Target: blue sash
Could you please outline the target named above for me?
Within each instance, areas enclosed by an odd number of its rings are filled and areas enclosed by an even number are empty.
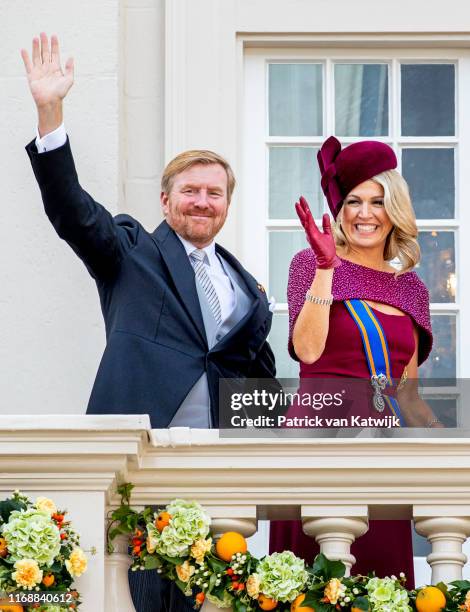
[[[371,377],[371,383],[374,389],[373,403],[376,410],[382,412],[387,404],[391,412],[399,419],[400,427],[404,425],[397,399],[381,392],[388,386],[393,387],[390,363],[390,354],[384,330],[369,306],[363,299],[345,300],[345,305],[357,326],[360,332]]]

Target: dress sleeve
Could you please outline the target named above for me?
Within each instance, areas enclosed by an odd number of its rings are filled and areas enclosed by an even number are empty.
[[[292,260],[290,265],[288,281],[287,294],[289,317],[289,327],[288,350],[290,355],[294,360],[299,361],[294,349],[292,340],[294,325],[301,311],[305,301],[305,295],[310,287],[315,275],[316,265],[315,257],[311,249],[306,249],[296,254]]]

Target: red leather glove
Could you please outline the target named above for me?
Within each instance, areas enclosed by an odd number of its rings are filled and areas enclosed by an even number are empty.
[[[342,264],[336,253],[336,247],[332,233],[330,218],[326,212],[322,218],[323,234],[318,228],[315,223],[308,204],[306,200],[301,196],[298,203],[295,204],[296,211],[306,233],[307,240],[315,254],[318,269],[328,269],[335,268]]]

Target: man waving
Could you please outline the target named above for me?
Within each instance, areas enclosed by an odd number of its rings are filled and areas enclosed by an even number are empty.
[[[182,152],[166,166],[162,179],[161,204],[165,219],[152,233],[148,233],[138,221],[128,215],[113,216],[80,186],[71,152],[70,142],[63,126],[63,101],[73,83],[74,64],[71,58],[61,68],[58,37],[42,35],[33,40],[32,57],[22,49],[30,89],[38,110],[38,135],[26,148],[41,192],[46,213],[59,236],[67,242],[81,259],[96,282],[106,329],[106,345],[86,412],[94,414],[150,414],[152,427],[163,428],[173,426],[218,427],[218,378],[272,378],[275,374],[273,354],[266,340],[271,324],[272,316],[264,290],[231,253],[213,241],[225,221],[236,182],[228,162],[214,152],[201,150]],[[174,610],[192,609],[189,603],[174,599],[172,603],[161,604],[140,585],[134,587],[133,595],[139,612],[157,612],[164,605]]]

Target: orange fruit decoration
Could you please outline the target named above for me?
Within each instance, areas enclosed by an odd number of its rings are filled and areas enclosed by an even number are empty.
[[[205,600],[205,595],[203,592],[199,592],[196,596],[195,599],[198,604],[202,604]]]
[[[45,575],[44,576],[42,582],[46,587],[48,587],[54,584],[55,580],[55,578],[53,574],[47,574]]]
[[[418,612],[441,612],[446,606],[446,598],[442,591],[436,587],[432,586],[427,586],[420,590],[417,595],[415,604]]]
[[[237,553],[247,553],[247,543],[243,535],[237,532],[225,532],[216,543],[216,551],[219,558],[227,562],[231,561],[233,555]]]
[[[0,557],[4,558],[5,557],[7,556],[8,552],[7,543],[5,539],[6,538],[0,537]]]
[[[305,598],[305,594],[301,594],[292,602],[291,607],[291,612],[315,612],[314,608],[307,606],[302,606],[302,602],[303,602]]]
[[[0,612],[23,612],[23,606],[18,604],[1,604],[0,602]]]
[[[158,531],[162,532],[164,528],[168,526],[171,518],[172,518],[170,514],[165,511],[161,511],[163,512],[160,512],[155,521],[155,525]]]
[[[260,594],[258,598],[258,604],[261,610],[273,610],[277,607],[278,601],[277,601],[273,599],[269,598],[263,594]]]

